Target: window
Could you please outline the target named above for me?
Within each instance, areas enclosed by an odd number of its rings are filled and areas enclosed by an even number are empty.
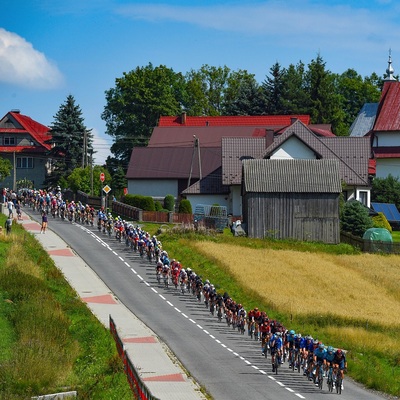
[[[29,168],[33,168],[33,158],[31,157],[17,157],[16,161],[17,165],[17,168],[25,169]]]
[[[3,144],[6,145],[15,145],[15,141],[16,142],[14,137],[4,137],[3,140]]]
[[[366,206],[367,206],[368,196],[368,192],[366,191],[359,191],[359,199],[360,203],[361,203]]]

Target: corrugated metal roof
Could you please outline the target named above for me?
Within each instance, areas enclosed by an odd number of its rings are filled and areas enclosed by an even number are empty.
[[[229,194],[230,190],[229,186],[222,185],[222,168],[220,167],[202,179],[196,182],[188,188],[181,193],[183,194]]]
[[[400,146],[392,146],[388,147],[374,147],[373,149],[375,157],[380,159],[387,158],[400,158]]]
[[[196,126],[255,126],[272,125],[285,126],[290,125],[292,119],[295,118],[300,119],[303,123],[308,124],[310,123],[310,115],[275,115],[253,116],[186,116],[179,115],[181,116],[161,116],[158,125],[160,127],[175,126],[173,127]]]
[[[225,137],[261,137],[266,135],[266,127],[258,126],[221,126],[211,127],[182,127],[178,129],[175,127],[155,127],[148,144],[148,147],[193,147],[194,141],[194,135],[198,138],[201,148],[206,147],[220,147],[222,138]],[[278,129],[282,127],[268,127],[268,129]]]
[[[189,148],[155,147],[151,148],[147,147],[137,147],[133,149],[126,176],[129,179],[180,179],[189,177],[193,153],[193,148]],[[201,148],[200,154],[201,158],[202,176],[204,177],[211,173],[221,166],[221,148],[212,148]],[[193,159],[192,178],[197,179],[200,177],[197,152],[196,152]]]
[[[264,158],[269,158],[282,144],[292,136],[296,137],[312,149],[317,154],[318,158],[325,159],[338,159],[341,161],[340,166],[340,174],[343,181],[350,185],[359,185],[368,186],[368,165],[371,152],[370,145],[370,141],[368,137],[361,138],[339,137],[330,138],[328,137],[319,137],[312,133],[309,128],[299,121],[297,121],[289,127],[279,136],[275,140],[272,145],[267,148],[264,154]]]
[[[266,138],[222,138],[222,183],[225,185],[240,185],[242,177],[242,160],[247,158],[262,158],[263,153],[265,152],[266,142]]]
[[[303,160],[264,159],[260,160],[243,160],[244,188],[244,192],[272,193],[341,193],[342,189],[339,171],[339,160]]]
[[[379,103],[365,103],[350,127],[349,136],[354,137],[363,137],[373,129],[374,124],[376,117],[377,112]]]
[[[400,131],[400,82],[394,81],[386,81],[383,88],[378,110],[376,121],[374,127],[374,131]]]

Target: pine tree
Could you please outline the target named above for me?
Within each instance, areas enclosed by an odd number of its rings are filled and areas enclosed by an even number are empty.
[[[54,121],[50,127],[52,138],[49,142],[53,146],[49,152],[48,156],[53,159],[53,169],[50,175],[46,180],[46,185],[53,186],[59,184],[61,180],[65,180],[72,172],[76,167],[86,167],[90,159],[89,155],[93,150],[93,136],[90,130],[85,126],[80,107],[75,104],[75,100],[72,95],[68,95],[65,103],[61,105],[57,113],[54,117]]]

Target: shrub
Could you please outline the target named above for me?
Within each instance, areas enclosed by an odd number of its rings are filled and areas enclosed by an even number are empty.
[[[190,201],[186,199],[182,199],[180,202],[178,212],[181,213],[192,214],[192,207]]]
[[[155,211],[155,206],[153,198],[149,196],[127,194],[123,199],[123,203],[139,208],[146,211]]]
[[[341,222],[341,228],[343,231],[348,232],[361,238],[366,230],[373,227],[373,223],[372,219],[369,215],[368,209],[364,206],[358,201],[354,200],[349,201],[344,205],[343,210]]]
[[[163,206],[160,201],[156,201],[155,204],[155,211],[161,211],[163,210]]]
[[[385,216],[382,212],[379,212],[377,216],[372,217],[372,218],[374,225],[375,228],[385,228],[391,232],[392,232],[392,228],[390,224]]]
[[[169,211],[174,211],[175,205],[175,199],[173,195],[168,194],[168,195],[165,196],[164,201],[164,208],[168,210]]]

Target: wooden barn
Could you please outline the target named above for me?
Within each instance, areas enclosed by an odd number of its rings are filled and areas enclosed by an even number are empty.
[[[243,222],[249,237],[259,238],[294,239],[302,241],[317,241],[336,244],[340,242],[339,203],[339,198],[342,188],[339,172],[339,161],[330,159],[254,159],[243,161],[242,186],[243,212]]]

